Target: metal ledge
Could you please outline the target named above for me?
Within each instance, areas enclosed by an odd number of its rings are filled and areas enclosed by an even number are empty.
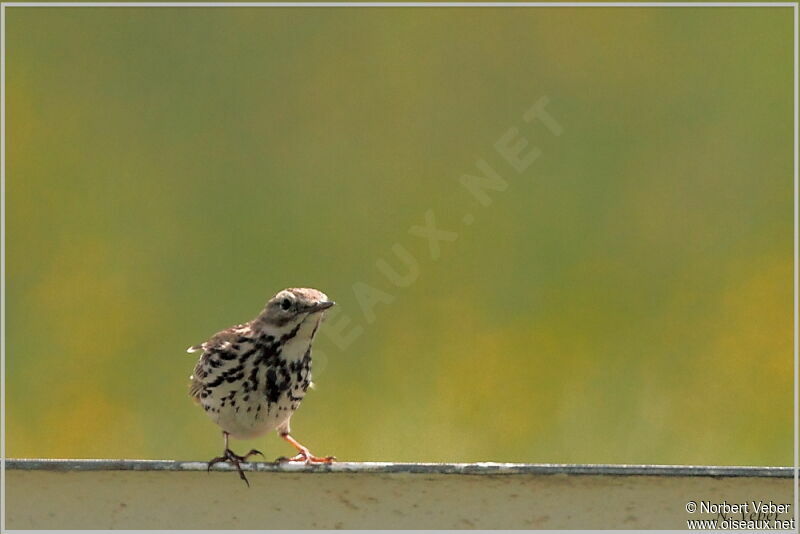
[[[793,467],[647,465],[615,464],[529,464],[484,462],[476,463],[401,463],[379,462],[337,462],[327,465],[308,466],[300,464],[282,464],[270,462],[251,462],[242,464],[243,470],[256,472],[365,473],[453,474],[486,475],[520,475],[524,474],[551,475],[672,476],[749,477],[766,477],[793,478]],[[206,462],[163,460],[93,459],[8,459],[5,468],[13,470],[88,471],[207,471]],[[215,465],[214,470],[233,470],[232,466],[223,463]]]
[[[488,463],[463,464],[337,463],[319,466],[259,462],[244,464],[251,486],[246,487],[228,464],[219,464],[207,473],[205,462],[155,460],[83,460],[15,459],[6,461],[6,527],[13,530],[174,529],[399,529],[687,529],[687,519],[714,519],[706,514],[687,512],[687,502],[742,503],[755,500],[780,504],[793,502],[793,468],[784,467],[524,464]]]

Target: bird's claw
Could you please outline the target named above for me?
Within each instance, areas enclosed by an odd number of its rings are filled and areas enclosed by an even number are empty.
[[[251,449],[243,458],[245,460],[251,456],[255,455],[259,455],[263,458],[265,458],[264,454],[260,451],[255,449]]]
[[[246,484],[249,488],[250,484],[241,467],[241,462],[245,462],[249,457],[257,454],[258,455],[265,456],[261,452],[255,449],[251,449],[248,453],[242,456],[236,454],[231,450],[226,448],[222,456],[214,458],[208,462],[207,471],[210,471],[212,466],[221,462],[227,462],[233,465],[236,469],[240,477]]]
[[[275,460],[276,463],[285,463],[302,462],[307,465],[312,465],[329,464],[336,460],[336,456],[319,457],[315,456],[309,452],[301,452],[290,458],[284,457],[280,457]]]

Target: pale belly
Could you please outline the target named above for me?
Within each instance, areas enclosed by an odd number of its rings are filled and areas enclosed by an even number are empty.
[[[282,397],[275,403],[269,403],[263,398],[246,402],[238,401],[235,406],[229,404],[219,407],[218,411],[209,414],[221,428],[235,438],[240,439],[250,439],[258,437],[276,429],[288,421],[293,412],[290,400],[286,397]]]

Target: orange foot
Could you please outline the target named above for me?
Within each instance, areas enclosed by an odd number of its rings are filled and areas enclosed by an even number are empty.
[[[329,464],[336,460],[336,456],[318,457],[313,455],[308,452],[302,452],[290,458],[284,457],[279,457],[276,461],[280,463],[302,462],[306,464],[310,464],[314,465],[321,464]]]
[[[310,453],[309,449],[298,442],[288,434],[281,434],[281,437],[288,442],[298,450],[298,454],[291,458],[281,457],[275,461],[282,463],[295,462],[302,462],[308,465],[329,464],[336,460],[335,456],[319,457]]]

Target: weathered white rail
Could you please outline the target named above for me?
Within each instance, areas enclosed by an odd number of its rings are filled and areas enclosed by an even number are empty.
[[[589,528],[664,529],[687,529],[686,520],[714,517],[707,514],[687,512],[687,502],[742,503],[752,501],[793,503],[793,469],[785,467],[720,467],[698,466],[509,464],[488,463],[460,464],[340,463],[327,466],[278,465],[271,463],[243,463],[252,487],[247,488],[227,464],[220,464],[209,473],[202,462],[130,460],[53,460],[21,459],[6,461],[6,529],[233,529],[398,528],[405,529],[472,528],[495,529],[585,529]]]

